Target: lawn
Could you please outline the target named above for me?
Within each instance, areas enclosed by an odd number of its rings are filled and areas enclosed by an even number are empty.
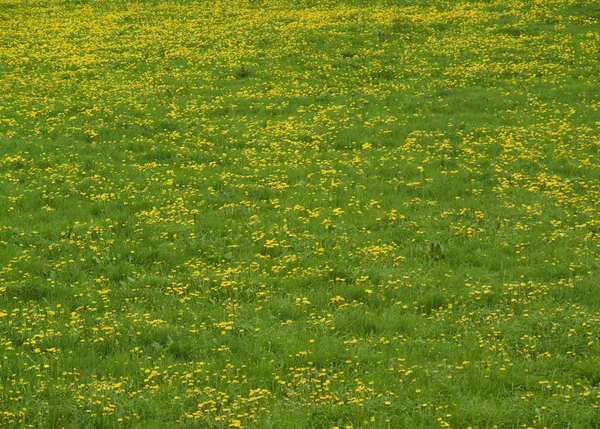
[[[226,0],[0,0],[0,426],[10,428],[366,428],[600,428],[600,5],[592,0]]]

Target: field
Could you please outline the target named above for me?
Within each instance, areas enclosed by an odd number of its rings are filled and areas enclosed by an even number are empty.
[[[600,428],[600,4],[590,0],[318,0],[131,0],[0,0],[0,427],[47,428],[495,428]]]

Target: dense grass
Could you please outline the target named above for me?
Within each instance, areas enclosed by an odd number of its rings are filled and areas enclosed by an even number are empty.
[[[600,428],[600,213],[600,9],[594,0],[512,1],[310,1],[257,0],[233,1],[0,0],[0,427],[81,428],[248,427],[265,428],[492,428]]]

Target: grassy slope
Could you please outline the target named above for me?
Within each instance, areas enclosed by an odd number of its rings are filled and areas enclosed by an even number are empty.
[[[600,426],[600,309],[599,280],[600,189],[599,8],[593,1],[273,1],[0,1],[0,350],[0,425],[42,427],[306,427],[595,427]],[[428,250],[431,242],[442,242],[442,252]]]

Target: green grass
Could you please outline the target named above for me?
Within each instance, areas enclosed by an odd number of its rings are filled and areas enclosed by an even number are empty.
[[[600,256],[600,137],[599,8],[593,1],[280,1],[38,1],[0,0],[0,413],[1,427],[78,428],[250,427],[263,428],[600,428]]]

